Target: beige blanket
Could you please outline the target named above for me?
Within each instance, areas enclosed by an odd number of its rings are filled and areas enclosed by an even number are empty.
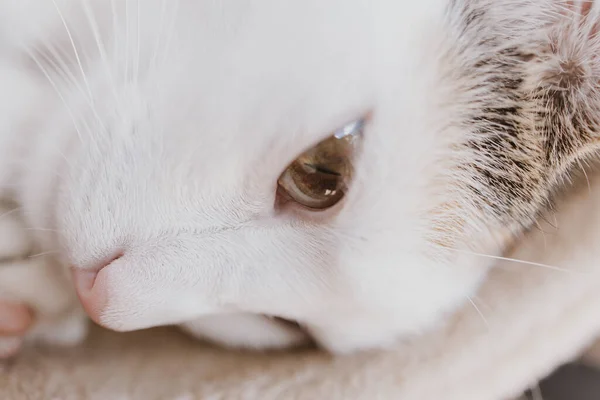
[[[493,271],[481,292],[449,324],[439,331],[400,345],[391,352],[335,358],[310,350],[274,355],[240,354],[208,347],[168,329],[126,334],[114,334],[97,329],[84,347],[65,351],[31,350],[10,365],[6,365],[0,377],[0,399],[96,399],[100,400],[159,399],[175,400],[208,399],[314,399],[502,400],[517,396],[562,363],[577,357],[585,347],[593,341],[600,328],[600,206],[600,179],[568,199],[555,220],[553,215],[548,217],[552,224],[541,224],[510,257],[553,266],[544,266],[504,261]]]

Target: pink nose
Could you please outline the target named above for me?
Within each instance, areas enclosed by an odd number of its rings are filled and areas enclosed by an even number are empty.
[[[73,267],[72,272],[73,279],[76,291],[80,301],[85,311],[94,322],[101,325],[101,320],[102,314],[106,306],[108,300],[107,295],[107,290],[104,277],[106,273],[106,268],[121,257],[121,253],[102,263],[97,267],[92,269],[84,269]]]

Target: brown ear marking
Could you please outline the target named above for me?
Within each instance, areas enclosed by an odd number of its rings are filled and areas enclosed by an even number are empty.
[[[533,222],[539,213],[551,205],[554,192],[566,184],[571,176],[591,159],[600,159],[600,44],[600,1],[575,1],[553,0],[556,7],[552,12],[542,11],[533,14],[534,18],[547,21],[529,30],[515,29],[515,24],[496,20],[482,8],[474,6],[463,11],[463,30],[459,33],[467,38],[480,34],[479,29],[489,23],[499,25],[490,31],[511,35],[511,46],[498,42],[494,35],[480,39],[472,46],[479,50],[476,57],[474,48],[464,53],[470,57],[461,60],[470,80],[476,79],[478,94],[484,88],[490,96],[472,97],[466,126],[470,133],[464,143],[471,157],[457,167],[469,178],[464,184],[469,193],[468,197],[479,213],[496,220],[503,226],[516,226],[516,231]]]
[[[569,173],[569,168],[577,168],[581,161],[591,158],[597,158],[597,154],[600,149],[600,57],[600,40],[598,27],[600,23],[600,4],[593,1],[574,2],[570,1],[570,5],[577,8],[581,16],[565,15],[566,20],[558,25],[552,36],[550,46],[546,52],[541,52],[539,60],[545,66],[541,69],[533,69],[529,84],[536,89],[531,91],[534,104],[540,110],[537,114],[536,129],[540,134],[544,144],[547,165],[552,169],[552,174],[559,178]]]

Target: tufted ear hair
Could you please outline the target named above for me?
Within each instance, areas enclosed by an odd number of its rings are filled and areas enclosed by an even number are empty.
[[[533,104],[536,109],[533,113],[537,130],[540,134],[547,163],[552,169],[550,178],[556,183],[565,179],[573,170],[591,158],[599,158],[600,146],[600,1],[564,1],[559,1],[559,12],[553,16],[553,21],[548,38],[548,46],[542,54],[540,62],[535,64],[533,73],[529,74]]]

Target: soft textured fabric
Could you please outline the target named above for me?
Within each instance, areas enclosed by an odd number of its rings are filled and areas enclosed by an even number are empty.
[[[524,239],[512,256],[524,260],[552,264],[553,268],[504,261],[493,270],[480,294],[446,325],[435,332],[402,344],[392,351],[335,358],[312,350],[275,354],[243,354],[209,347],[168,328],[122,335],[95,329],[87,344],[79,348],[59,351],[31,349],[5,368],[0,377],[0,398],[13,400],[38,399],[76,400],[183,399],[313,399],[504,400],[517,396],[561,364],[576,357],[594,340],[600,328],[600,249],[597,238],[600,226],[600,184],[572,195],[552,224],[542,224]]]

